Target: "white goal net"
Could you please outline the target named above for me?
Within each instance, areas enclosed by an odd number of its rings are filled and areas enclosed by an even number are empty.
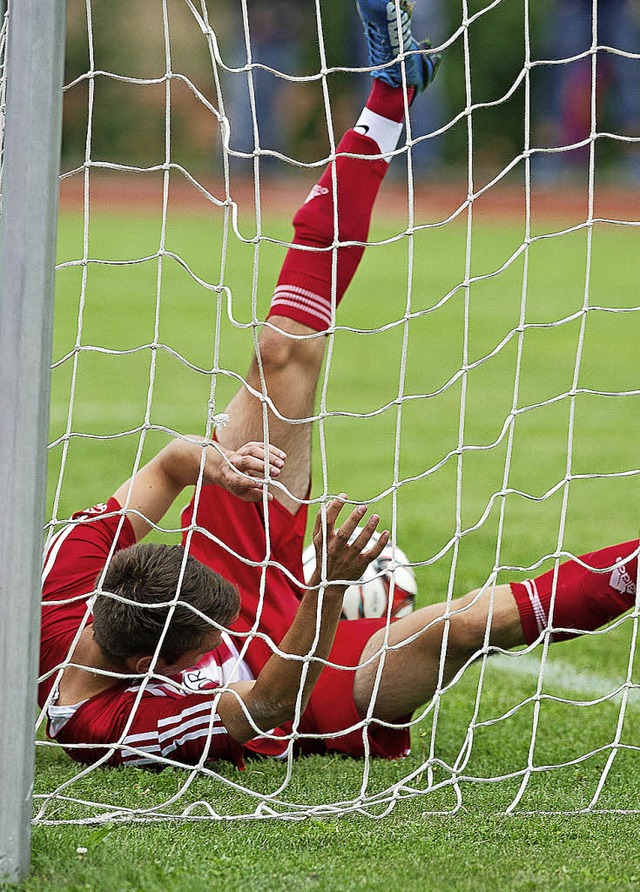
[[[453,0],[434,4],[441,16],[434,39],[444,56],[433,117],[420,118],[419,104],[429,108],[429,91],[417,101],[376,207],[364,260],[329,332],[314,421],[314,474],[309,516],[340,492],[376,511],[417,574],[419,606],[535,576],[568,558],[638,537],[640,396],[636,361],[640,330],[636,263],[640,246],[640,132],[619,111],[618,62],[637,78],[640,54],[601,36],[592,14],[587,44],[551,57],[537,13],[523,0],[517,13],[502,0],[473,5]],[[68,5],[69,55],[67,66],[50,440],[48,538],[50,543],[75,511],[104,501],[172,436],[211,435],[246,372],[291,235],[290,218],[332,157],[342,131],[356,120],[370,80],[356,20],[337,3],[305,0],[292,27],[297,54],[275,46],[280,63],[266,62],[261,4],[171,0],[101,4],[72,0]],[[76,764],[45,734],[46,710],[38,720],[35,807],[36,823],[289,818],[359,813],[381,818],[401,803],[425,813],[451,813],[471,805],[488,813],[640,809],[637,784],[640,687],[637,666],[638,607],[604,629],[551,648],[548,634],[538,645],[503,654],[481,644],[475,659],[408,720],[412,754],[400,761],[319,757],[248,762],[244,771],[219,761],[186,766],[162,757],[157,774]],[[576,107],[543,109],[551,78],[572,77]],[[176,507],[150,536],[157,541],[180,542],[180,516]],[[517,51],[515,71],[502,67],[496,33],[507,33]]]

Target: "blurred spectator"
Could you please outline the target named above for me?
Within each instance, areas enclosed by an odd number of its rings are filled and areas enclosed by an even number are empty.
[[[224,63],[234,68],[241,68],[249,63],[264,66],[289,75],[299,73],[301,59],[300,38],[303,22],[300,3],[295,0],[247,0],[248,28],[246,32],[240,3],[235,4],[228,53],[223,53]],[[289,128],[285,97],[289,82],[264,68],[254,67],[248,71],[228,73],[224,85],[225,110],[231,124],[230,149],[251,154],[256,147],[256,135],[248,81],[253,83],[257,129],[257,142],[260,148],[287,153]],[[252,175],[253,160],[245,161],[231,157],[230,162],[237,171]],[[274,166],[274,159],[267,156],[261,159],[261,169],[268,173]]]
[[[592,55],[573,62],[546,66],[539,100],[540,122],[539,126],[540,146],[546,147],[573,144],[587,138],[591,128]],[[610,131],[628,137],[640,137],[640,58],[631,59],[617,53],[600,50],[597,54],[597,129]],[[592,46],[594,29],[592,0],[556,0],[550,5],[543,51],[545,59],[567,59],[585,52]],[[640,0],[598,0],[597,44],[637,55],[640,51]],[[569,152],[542,154],[534,157],[534,170],[540,182],[557,180],[587,160],[588,148]],[[640,144],[620,143],[624,176],[640,184]]]

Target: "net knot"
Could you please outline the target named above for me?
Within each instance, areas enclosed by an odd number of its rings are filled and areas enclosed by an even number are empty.
[[[226,427],[230,419],[228,413],[221,413],[213,414],[213,408],[209,406],[210,415],[210,419],[212,424],[216,430]]]

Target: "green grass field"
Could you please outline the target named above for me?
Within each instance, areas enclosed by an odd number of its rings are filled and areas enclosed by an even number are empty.
[[[57,791],[35,826],[33,868],[24,890],[207,890],[236,885],[244,890],[425,889],[451,890],[628,889],[640,886],[640,860],[635,842],[640,826],[640,698],[634,690],[627,703],[605,696],[626,681],[637,625],[631,616],[610,632],[551,648],[541,692],[537,697],[539,653],[476,664],[413,726],[413,753],[404,762],[363,764],[356,761],[313,757],[292,766],[255,761],[243,772],[217,765],[218,778],[183,773],[98,770],[81,775],[60,750],[44,745],[37,750],[36,797]],[[354,501],[371,501],[416,564],[421,604],[481,586],[496,566],[501,580],[522,575],[507,569],[532,567],[557,548],[577,553],[638,535],[640,410],[637,351],[640,335],[637,284],[638,228],[597,224],[589,246],[586,230],[536,240],[498,274],[524,241],[521,225],[484,223],[473,226],[469,289],[463,287],[467,234],[464,224],[422,229],[412,238],[370,247],[339,316],[339,324],[362,331],[336,331],[321,391],[313,499],[344,489]],[[135,265],[88,264],[86,298],[81,306],[81,266],[59,270],[52,391],[49,502],[57,520],[109,496],[132,469],[144,428],[146,459],[167,439],[167,431],[204,433],[208,408],[221,412],[246,367],[252,350],[252,316],[264,314],[284,250],[276,244],[244,244],[215,217],[170,217],[165,249],[179,256],[195,276],[229,290],[205,290],[173,257],[164,256],[158,290],[159,217],[93,215],[88,257],[109,262],[153,256]],[[119,807],[177,816],[191,804],[188,822],[91,822]],[[61,221],[59,260],[82,258],[82,217],[68,213]],[[266,795],[274,814],[296,814],[307,803],[315,814],[301,821],[229,819],[255,812],[258,794]],[[288,219],[267,216],[261,233],[271,238],[288,238]],[[615,744],[620,744],[592,814],[575,814],[591,803]],[[376,242],[394,237],[406,224],[393,220],[371,233]],[[505,817],[529,765],[533,770],[514,814]],[[178,510],[167,516],[165,539],[177,539]],[[243,237],[256,235],[250,220],[240,220]],[[331,818],[330,804],[343,803],[345,815]],[[537,221],[534,237],[557,229]],[[588,313],[583,313],[589,247]],[[87,824],[46,823],[85,818]],[[520,318],[524,279],[527,307]]]

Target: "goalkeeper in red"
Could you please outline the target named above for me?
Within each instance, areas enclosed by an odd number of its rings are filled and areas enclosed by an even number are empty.
[[[301,560],[311,474],[310,425],[327,332],[335,323],[335,312],[360,262],[377,193],[401,134],[406,107],[433,79],[440,59],[413,39],[409,3],[359,0],[373,75],[371,94],[355,126],[345,134],[331,163],[294,218],[295,240],[285,260],[247,379],[228,407],[228,421],[212,444],[193,438],[174,440],[114,493],[107,503],[79,513],[54,537],[44,558],[40,701],[48,716],[48,732],[75,760],[113,765],[197,765],[223,758],[240,765],[248,753],[283,757],[291,746],[300,753],[327,752],[395,758],[408,753],[410,715],[487,646],[510,648],[550,635],[557,640],[599,627],[635,604],[639,542],[633,541],[590,554],[525,583],[472,592],[449,603],[424,607],[386,627],[385,619],[340,620],[342,593],[388,542],[388,532],[372,537],[380,519],[359,505],[339,524],[345,496],[333,498],[315,520],[314,543],[327,585],[321,587],[319,570],[304,587]],[[194,485],[196,493],[183,514],[183,547],[139,543],[186,487]],[[444,663],[440,656],[445,626],[448,630]]]

